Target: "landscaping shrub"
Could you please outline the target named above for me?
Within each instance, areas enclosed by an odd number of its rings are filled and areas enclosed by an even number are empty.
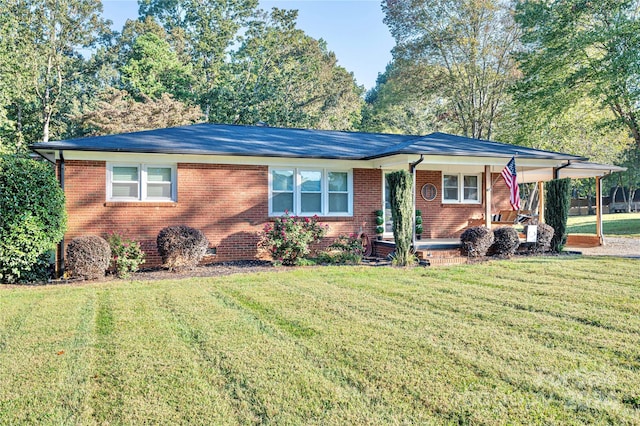
[[[120,278],[125,278],[129,277],[131,273],[137,271],[140,265],[145,262],[145,253],[141,250],[139,242],[125,238],[117,233],[113,233],[108,236],[107,240],[110,246],[112,258],[112,266],[116,274]]]
[[[327,251],[323,251],[318,255],[318,259],[321,263],[340,264],[359,264],[362,260],[364,250],[362,241],[355,233],[350,235],[341,235],[335,239],[333,243],[329,246]]]
[[[73,277],[89,279],[95,279],[104,276],[106,271],[109,267],[111,259],[111,250],[108,242],[98,236],[81,236],[73,239],[67,246],[67,271]]]
[[[203,258],[208,248],[209,242],[205,235],[200,230],[184,225],[164,227],[157,236],[157,249],[162,259],[163,265],[171,270],[175,270],[195,267]]]
[[[545,223],[539,223],[537,226],[537,235],[536,242],[532,246],[533,252],[541,253],[549,251],[551,247],[551,243],[554,233],[554,229],[549,225]]]
[[[560,252],[566,243],[567,237],[567,220],[570,207],[570,184],[571,182],[569,178],[558,179],[547,182],[545,186],[546,188],[545,219],[546,223],[552,227],[554,231],[550,244],[550,249],[556,252]]]
[[[489,253],[501,257],[509,257],[513,255],[519,247],[520,243],[518,232],[513,227],[501,227],[493,230],[494,241],[489,250]]]
[[[50,255],[56,244],[62,240],[66,227],[66,218],[64,193],[57,182],[53,168],[48,164],[25,158],[10,156],[0,156],[0,282],[7,283],[46,280]]]
[[[461,236],[461,250],[463,254],[472,257],[480,257],[485,256],[492,245],[494,241],[494,233],[489,229],[482,226],[475,227],[472,227],[464,231]]]
[[[401,170],[387,174],[387,180],[390,191],[390,199],[393,221],[393,229],[396,257],[395,255],[394,263],[400,266],[406,266],[414,262],[414,257],[411,251],[411,247],[413,236],[413,213],[413,196],[412,187],[413,183],[411,175],[405,170]]]
[[[267,223],[260,235],[261,239],[259,245],[263,249],[270,253],[270,254],[275,261],[284,265],[297,265],[310,251],[310,244],[317,242],[327,233],[328,225],[319,224],[317,215],[311,218],[307,217],[303,218],[286,214],[281,217],[276,218],[273,224]]]

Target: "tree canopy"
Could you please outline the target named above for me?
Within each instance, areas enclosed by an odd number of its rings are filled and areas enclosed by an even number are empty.
[[[519,56],[520,64],[524,77],[519,83],[519,94],[537,103],[546,109],[561,111],[572,107],[581,97],[588,96],[610,110],[615,120],[626,127],[633,137],[637,146],[640,146],[640,124],[638,116],[640,105],[640,2],[636,0],[603,0],[599,1],[567,0],[551,2],[535,0],[519,1],[516,11],[516,20],[523,29],[522,40],[525,48]]]
[[[510,13],[510,2],[503,0],[385,0],[382,5],[385,16],[384,20],[396,41],[393,53],[395,61],[402,67],[404,63],[414,71],[406,74],[405,80],[413,89],[438,98],[449,110],[446,119],[456,122],[458,131],[468,137],[490,139],[495,122],[509,96],[507,91],[516,78],[516,65],[511,53],[517,46],[519,33]]]
[[[120,32],[112,32],[102,17],[100,0],[7,0],[0,3],[0,152],[24,151],[27,144],[40,141],[178,125],[200,121],[252,124],[262,121],[270,125],[334,129],[354,129],[359,128],[363,89],[357,85],[354,76],[342,67],[324,41],[313,39],[296,27],[297,12],[276,9],[266,13],[259,9],[257,0],[139,0],[139,20],[128,20]]]

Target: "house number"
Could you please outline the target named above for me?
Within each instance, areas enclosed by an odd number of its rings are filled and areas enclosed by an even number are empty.
[[[437,189],[434,184],[428,183],[424,185],[423,185],[421,189],[421,195],[423,199],[427,201],[431,201],[435,199],[437,195]]]

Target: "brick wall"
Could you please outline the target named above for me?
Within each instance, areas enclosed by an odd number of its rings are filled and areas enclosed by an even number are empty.
[[[485,209],[485,196],[484,178],[482,190],[483,204],[442,204],[442,173],[438,171],[428,171],[418,170],[416,176],[416,185],[419,191],[425,183],[432,183],[437,189],[437,197],[431,201],[426,201],[418,193],[416,203],[416,208],[422,211],[423,223],[423,238],[458,238],[468,223],[469,219],[483,217]],[[511,209],[509,202],[509,190],[500,174],[492,174],[493,189],[491,213],[496,213],[500,210]]]
[[[146,267],[161,263],[154,244],[157,234],[163,227],[183,224],[197,228],[203,231],[216,251],[215,261],[250,259],[257,257],[257,234],[268,220],[268,166],[219,165],[180,163],[177,167],[177,203],[106,202],[106,163],[97,161],[66,161],[65,166],[65,187],[69,220],[65,243],[80,235],[105,235],[114,231],[139,241],[147,255]],[[375,233],[374,211],[381,206],[381,170],[355,169],[353,173],[354,183],[354,193],[358,194],[352,218],[322,218],[322,222],[330,224],[330,233],[321,246],[327,246],[336,235],[357,232],[362,224],[366,222],[364,230],[371,235]]]
[[[212,260],[219,261],[255,258],[259,255],[257,251],[258,233],[268,220],[268,166],[217,165],[186,163],[177,164],[177,203],[106,202],[106,163],[98,161],[66,161],[65,166],[65,188],[69,218],[65,242],[79,235],[104,235],[114,231],[139,241],[147,254],[147,266],[158,265],[160,261],[155,244],[157,234],[163,227],[183,224],[197,228],[204,232],[217,253]],[[347,218],[321,218],[321,222],[331,225],[328,237],[314,249],[326,246],[338,235],[358,232],[361,228],[375,239],[375,211],[382,207],[382,171],[378,169],[354,169],[354,216]],[[484,205],[459,205],[441,204],[441,172],[418,171],[416,176],[418,188],[427,183],[433,183],[439,191],[436,199],[428,202],[418,195],[417,208],[422,210],[424,222],[424,238],[457,238],[469,219],[483,216]],[[491,180],[495,180],[492,212],[509,208],[508,189],[496,173]]]

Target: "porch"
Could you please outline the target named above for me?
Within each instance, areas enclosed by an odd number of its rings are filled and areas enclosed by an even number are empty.
[[[450,238],[434,238],[432,239],[426,239],[416,240],[414,245],[416,255],[421,261],[425,261],[430,266],[441,266],[467,263],[468,259],[466,256],[462,256],[460,250],[461,244],[460,239]],[[600,236],[595,235],[569,234],[567,237],[567,242],[566,247],[573,249],[590,248],[601,246]],[[373,241],[373,256],[387,258],[395,249],[395,242],[391,239]],[[519,231],[521,243],[526,241],[525,235]]]
[[[461,244],[459,239],[449,238],[432,238],[434,239],[417,240],[414,245],[416,254],[419,259],[426,262],[429,266],[461,264],[466,263],[468,259],[460,254],[460,250]],[[373,246],[373,255],[379,257],[387,258],[395,249],[395,242],[391,239],[375,240]]]

